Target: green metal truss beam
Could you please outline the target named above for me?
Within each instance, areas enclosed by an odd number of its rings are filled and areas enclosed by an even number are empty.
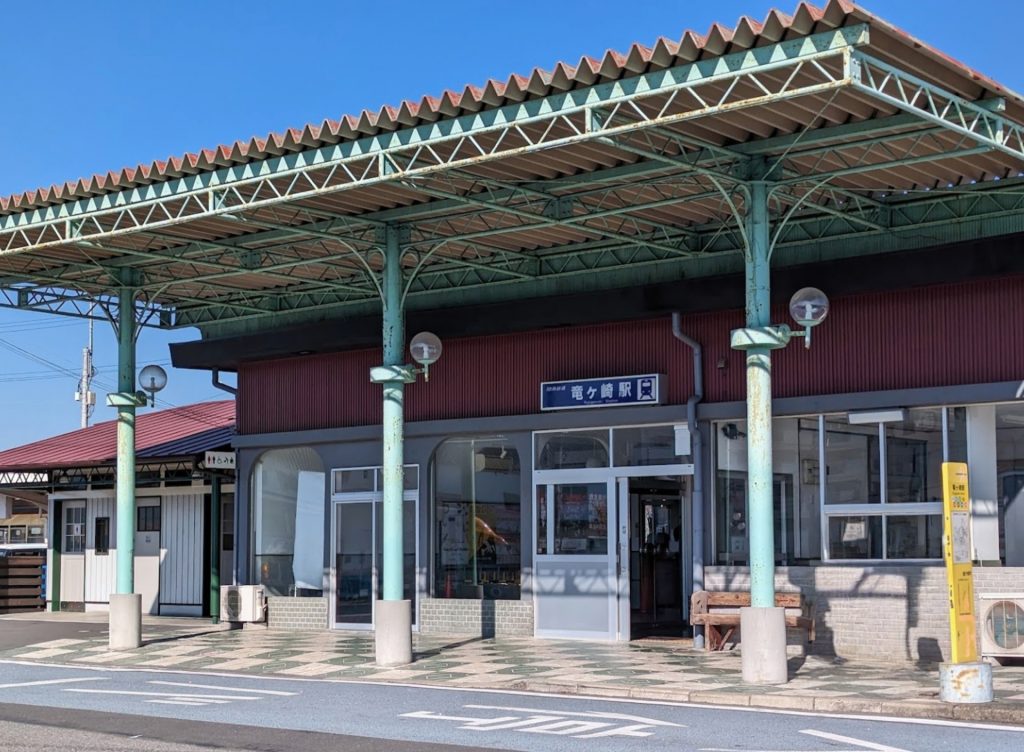
[[[957,192],[923,191],[911,199],[903,198],[885,206],[848,203],[849,217],[840,213],[792,217],[775,241],[775,263],[806,263],[859,254],[903,250],[971,238],[979,238],[1024,231],[1024,181],[1004,181],[998,184]],[[481,292],[477,297],[467,291],[492,289],[493,299],[515,299],[580,289],[606,289],[653,281],[731,272],[742,268],[742,240],[734,228],[723,223],[693,228],[701,236],[701,253],[693,257],[666,257],[643,244],[594,243],[582,250],[574,244],[539,258],[542,272],[534,281],[516,283],[481,270],[449,270],[417,281],[409,291],[409,304],[415,308],[436,305],[442,292],[445,305],[489,299]],[[203,325],[240,319],[229,311],[197,310],[179,313],[177,325]],[[367,309],[364,300],[334,298],[333,304],[323,297],[319,302],[353,313]],[[282,309],[295,312],[289,320],[304,321],[301,302],[281,302]],[[325,311],[310,311],[308,316],[323,317]]]
[[[1004,100],[996,99],[990,104],[971,102],[860,51],[852,51],[851,56],[851,74],[854,87],[892,105],[953,132],[969,136],[981,144],[997,150],[1020,161],[1024,161],[1024,127],[1001,115],[1005,107]]]
[[[415,178],[531,152],[588,141],[643,127],[673,124],[755,106],[839,89],[847,84],[845,64],[838,75],[821,62],[839,57],[848,62],[853,47],[868,42],[868,25],[856,25],[703,60],[681,66],[390,133],[235,166],[0,218],[0,254],[43,248],[76,240],[112,237],[265,206],[372,185]],[[761,94],[750,98],[736,82],[749,81]],[[546,124],[535,133],[527,128],[532,124]]]

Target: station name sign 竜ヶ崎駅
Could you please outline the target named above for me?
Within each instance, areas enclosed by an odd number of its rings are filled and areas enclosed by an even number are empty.
[[[541,410],[554,410],[622,406],[653,405],[660,404],[662,397],[661,391],[662,383],[661,375],[657,374],[625,376],[546,382],[541,383]]]

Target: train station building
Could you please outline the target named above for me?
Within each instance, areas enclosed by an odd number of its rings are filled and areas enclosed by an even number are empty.
[[[968,462],[973,506],[971,549],[978,594],[1024,590],[1024,101],[1019,96],[846,0],[836,0],[633,47],[348,117],[9,199],[0,206],[0,267],[9,306],[86,314],[82,299],[101,300],[123,328],[126,305],[139,325],[199,328],[201,339],[171,346],[175,366],[237,373],[235,571],[238,583],[263,584],[270,595],[270,625],[379,630],[395,602],[409,601],[413,631],[615,640],[684,635],[693,590],[747,590],[759,576],[777,591],[797,590],[813,603],[818,650],[850,657],[938,658],[948,652],[948,603],[942,559],[942,461]],[[790,330],[789,296],[807,286],[826,291],[831,307],[807,348]],[[408,340],[422,330],[440,336],[444,351],[425,375],[409,365]],[[737,329],[777,337],[745,351],[733,348]]]

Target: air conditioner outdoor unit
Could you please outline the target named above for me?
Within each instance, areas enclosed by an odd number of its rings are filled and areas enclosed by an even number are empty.
[[[981,634],[981,653],[984,658],[1024,657],[1024,593],[1016,594],[985,594],[980,596],[979,630]]]
[[[232,585],[221,587],[220,596],[220,620],[231,622],[263,622],[265,613],[265,606],[264,589],[262,585]]]

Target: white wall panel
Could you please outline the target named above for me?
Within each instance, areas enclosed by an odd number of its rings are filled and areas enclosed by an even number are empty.
[[[204,535],[203,516],[203,494],[186,494],[188,495],[164,496],[162,504],[159,601],[161,605],[202,605],[202,598]],[[160,609],[165,613],[171,609]]]
[[[89,499],[86,505],[85,591],[85,601],[92,603],[109,603],[109,595],[116,590],[116,524],[115,515],[116,503],[112,495],[108,497]],[[109,541],[110,549],[108,554],[97,554],[95,548],[96,519],[106,517],[110,518],[109,533]]]

